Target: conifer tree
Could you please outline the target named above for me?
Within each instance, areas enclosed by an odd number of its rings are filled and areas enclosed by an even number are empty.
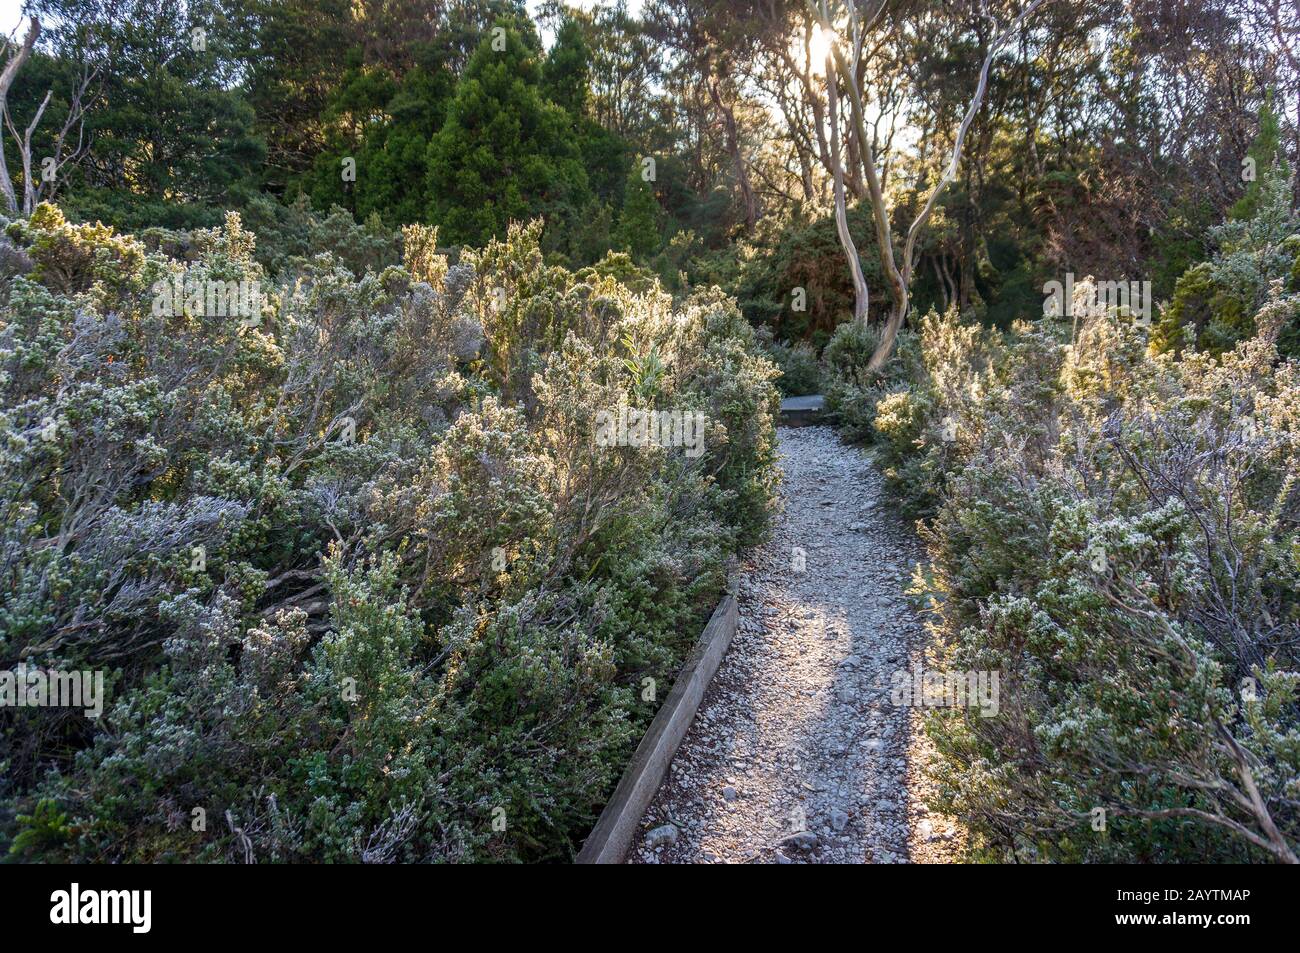
[[[617,227],[616,240],[621,248],[631,253],[636,260],[643,260],[654,252],[659,246],[659,228],[660,208],[651,184],[642,174],[640,163],[634,163],[628,176],[625,188],[624,201]]]
[[[1281,134],[1278,113],[1273,109],[1271,99],[1261,107],[1259,131],[1248,150],[1242,166],[1243,179],[1246,184],[1245,194],[1231,208],[1228,218],[1239,221],[1248,220],[1255,216],[1259,209],[1266,174],[1276,163],[1280,163],[1279,173],[1283,179],[1289,179],[1289,171],[1281,146]]]
[[[590,52],[580,25],[573,17],[566,17],[556,34],[556,39],[542,68],[543,93],[552,102],[562,107],[576,120],[585,116],[589,93],[590,71]]]
[[[569,134],[570,120],[564,109],[546,100],[541,93],[541,66],[530,24],[521,27],[517,21],[502,20],[487,31],[459,83],[444,126],[428,146],[429,215],[447,242],[477,245],[504,235],[510,222],[541,216],[548,220],[563,219],[585,203],[589,189],[578,149]]]

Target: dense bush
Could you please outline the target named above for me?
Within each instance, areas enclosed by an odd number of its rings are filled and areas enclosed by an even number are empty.
[[[753,253],[743,256],[732,286],[750,322],[771,328],[776,335],[791,340],[809,340],[818,346],[824,345],[838,324],[852,317],[854,300],[852,283],[838,239],[833,214],[825,213],[811,219],[800,213],[787,222],[769,226],[755,238]],[[871,291],[873,303],[886,300],[884,280],[874,243],[865,237],[873,235],[870,210],[866,202],[851,206],[848,212],[849,227],[862,243],[857,250]],[[803,289],[802,311],[793,309],[795,288]]]
[[[1290,259],[1274,255],[1259,307],[1244,313],[1240,339],[1211,353],[1186,351],[1180,361],[1149,347],[1145,332],[1117,313],[1089,317],[1074,340],[1064,320],[1018,325],[1005,336],[932,315],[920,331],[920,363],[910,383],[880,400],[876,420],[892,485],[915,511],[931,515],[923,529],[931,561],[916,583],[928,600],[941,668],[1000,672],[1001,712],[991,719],[964,708],[939,709],[928,725],[939,749],[940,805],[970,824],[976,849],[986,856],[1026,860],[1153,861],[1293,859],[1300,840],[1300,658],[1300,365],[1278,355],[1277,339],[1300,318],[1300,295],[1284,286]],[[1271,228],[1257,218],[1243,229]]]
[[[51,861],[566,859],[584,836],[717,596],[728,552],[761,536],[773,498],[773,370],[732,302],[717,292],[699,292],[678,307],[652,284],[635,292],[596,268],[576,275],[544,264],[536,224],[448,263],[429,228],[405,230],[405,263],[371,268],[319,248],[319,231],[276,252],[280,285],[258,261],[254,237],[233,214],[221,228],[142,241],[101,227],[71,225],[49,205],[11,227],[0,249],[0,663],[108,671],[109,703],[101,719],[58,708],[5,709],[0,725],[0,841],[18,857]],[[705,452],[594,445],[594,415],[622,404],[705,413]],[[156,308],[155,281],[172,278],[261,282],[266,299],[253,317],[212,316],[206,307]]]
[[[1211,230],[1210,237],[1215,253],[1211,260],[1190,268],[1177,280],[1171,305],[1164,310],[1152,339],[1158,350],[1178,352],[1186,348],[1217,354],[1256,334],[1254,318],[1269,297],[1271,281],[1280,280],[1292,290],[1300,290],[1300,222],[1291,206],[1291,184],[1278,168],[1270,168],[1260,177],[1255,197],[1256,211],[1248,220],[1231,220]],[[1300,324],[1291,321],[1279,332],[1278,347],[1283,356],[1300,358]]]
[[[822,386],[822,374],[816,349],[804,342],[790,343],[772,340],[771,332],[762,327],[757,333],[763,351],[781,373],[775,384],[783,396],[800,396],[820,393]]]
[[[880,341],[877,326],[849,320],[838,327],[821,355],[821,374],[828,411],[846,436],[855,441],[873,441],[877,436],[875,425],[878,404],[884,395],[894,392],[918,373],[917,337],[906,329],[899,333],[892,361],[879,372],[868,371],[868,364]]]

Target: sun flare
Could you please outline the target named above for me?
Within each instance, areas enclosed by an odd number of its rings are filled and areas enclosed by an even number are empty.
[[[819,75],[824,72],[826,59],[831,51],[834,40],[834,34],[826,30],[819,24],[814,27],[807,47],[810,64],[810,68]]]

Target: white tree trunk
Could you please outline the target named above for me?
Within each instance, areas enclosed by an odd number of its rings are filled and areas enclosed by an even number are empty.
[[[839,239],[848,261],[854,288],[854,306],[853,319],[855,323],[865,323],[869,304],[869,292],[862,270],[859,256],[847,222],[845,179],[842,161],[838,114],[838,91],[833,63],[829,54],[826,61],[826,75],[828,102],[828,112],[831,138],[830,151],[834,181],[834,202],[836,226]]]
[[[8,117],[7,95],[15,78],[29,57],[41,30],[39,20],[35,17],[31,17],[28,32],[21,46],[11,54],[9,59],[0,73],[0,114]],[[4,150],[3,133],[0,131],[0,192],[11,215],[18,215],[19,209],[12,179],[9,173]]]
[[[876,351],[868,363],[868,370],[879,371],[889,358],[910,306],[910,284],[914,264],[915,244],[930,217],[939,196],[956,174],[969,128],[984,100],[993,57],[1006,41],[1037,8],[1051,0],[1032,0],[1012,23],[992,41],[981,66],[977,87],[956,134],[951,158],[908,231],[900,261],[896,256],[892,241],[889,210],[884,198],[871,139],[867,134],[864,101],[853,65],[848,62],[837,42],[831,42],[830,55],[834,62],[834,68],[849,97],[854,130],[859,147],[859,158],[866,177],[883,271],[890,288],[893,305]],[[834,27],[827,7],[805,0],[809,13],[828,35],[834,36]],[[854,30],[854,49],[862,48],[855,8],[850,7],[850,22]],[[871,25],[877,21],[884,8],[883,3]]]

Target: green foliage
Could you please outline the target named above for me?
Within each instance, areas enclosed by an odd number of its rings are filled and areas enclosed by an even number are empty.
[[[659,248],[661,243],[659,229],[660,208],[651,184],[642,177],[640,163],[633,165],[626,180],[623,203],[616,231],[616,239],[623,250],[629,252],[635,260],[642,261]]]
[[[770,327],[776,336],[790,340],[810,340],[816,345],[825,344],[831,334],[852,317],[854,297],[850,275],[831,213],[809,221],[797,217],[770,237],[757,242],[753,253],[743,258],[734,288],[750,321]],[[851,207],[847,218],[858,243],[858,253],[874,302],[886,300],[886,292],[874,243],[866,237],[873,234],[869,207],[864,203]],[[805,310],[795,310],[795,288],[803,289],[802,302]]]
[[[406,228],[399,247],[380,231],[367,252],[351,246],[342,212],[320,220],[301,205],[261,210],[279,230],[275,252],[261,251],[238,216],[196,233],[155,231],[144,240],[67,222],[52,206],[8,228],[0,252],[0,576],[0,664],[106,672],[107,707],[99,720],[57,707],[8,710],[0,724],[0,848],[33,861],[335,861],[568,860],[578,848],[718,597],[727,554],[761,536],[773,504],[775,373],[734,304],[714,291],[677,304],[624,256],[577,274],[544,264],[538,223],[448,261],[432,228]],[[623,406],[702,412],[707,422],[700,456],[672,447],[598,446],[596,414]],[[265,297],[253,320],[209,311],[201,296],[171,304],[159,290],[174,281],[257,281]]]
[[[759,329],[758,336],[764,351],[782,374],[775,383],[783,396],[800,396],[822,393],[822,373],[816,351],[808,344],[801,342],[793,344],[772,341],[770,333],[765,329]]]
[[[554,43],[542,67],[542,92],[545,97],[562,108],[576,120],[586,116],[589,96],[590,74],[590,52],[580,23],[571,16],[566,16],[556,34]]]
[[[323,144],[329,102],[340,81],[341,51],[347,51],[353,42],[354,21],[351,0],[238,0],[224,13],[232,28],[230,44],[245,66],[245,93],[256,114],[256,132],[266,144],[267,154],[262,176],[263,185],[282,196],[295,178],[305,172]]]
[[[1291,184],[1284,167],[1271,165],[1263,169],[1250,205],[1254,213],[1244,220],[1229,220],[1209,233],[1215,252],[1210,260],[1191,267],[1177,280],[1171,305],[1163,310],[1153,336],[1153,344],[1160,351],[1180,352],[1187,347],[1218,355],[1257,333],[1254,317],[1270,296],[1272,282],[1289,282],[1300,247],[1300,221],[1292,207]],[[1284,356],[1300,356],[1300,325],[1288,323],[1278,344]]]
[[[256,116],[243,91],[230,80],[231,53],[238,40],[219,0],[179,5],[130,0],[108,20],[97,4],[63,0],[53,4],[66,45],[84,54],[88,45],[102,57],[98,106],[88,114],[85,140],[94,143],[94,161],[81,165],[65,204],[70,216],[83,219],[99,219],[128,229],[152,226],[189,227],[219,223],[222,208],[236,207],[255,192],[267,148],[255,129]],[[206,49],[195,50],[189,38],[194,27],[205,29]]]
[[[915,335],[905,330],[899,334],[892,360],[881,372],[869,372],[868,365],[879,344],[879,333],[877,327],[864,323],[847,321],[837,327],[834,334],[822,352],[821,371],[827,409],[849,439],[857,441],[870,441],[876,438],[875,423],[878,403],[884,395],[892,391],[912,372],[917,359]]]
[[[425,217],[428,201],[425,189],[426,158],[429,142],[442,126],[456,81],[447,63],[447,50],[432,46],[417,48],[415,62],[398,77],[390,69],[363,63],[358,52],[330,99],[324,117],[331,130],[331,141],[315,158],[311,168],[297,184],[319,209],[338,204],[363,219],[375,213],[391,226],[419,221]],[[344,180],[344,160],[355,162],[355,181]]]
[[[1294,516],[1300,503],[1300,366],[1277,355],[1277,334],[1300,309],[1300,297],[1275,284],[1249,325],[1260,332],[1217,355],[1189,354],[1180,362],[1149,353],[1143,333],[1116,315],[1090,316],[1072,345],[1063,321],[1019,324],[1003,337],[946,316],[922,322],[919,361],[905,387],[883,397],[876,411],[888,481],[910,510],[930,517],[924,531],[931,563],[917,578],[917,593],[927,598],[941,669],[999,672],[1002,700],[996,717],[961,708],[936,709],[927,726],[939,752],[937,807],[957,814],[971,828],[976,856],[1027,861],[1259,861],[1282,857],[1300,841],[1296,636],[1300,633],[1300,542]],[[1258,806],[1246,792],[1248,783],[1259,788]]]
[[[249,203],[241,217],[258,237],[256,255],[270,274],[286,279],[311,267],[311,260],[324,253],[346,266],[355,276],[360,277],[369,271],[378,273],[401,256],[401,234],[384,226],[375,212],[361,225],[345,208],[334,206],[325,216],[314,212],[306,196],[301,194],[288,206],[266,196],[259,196]],[[153,237],[152,233],[145,233],[146,242]]]
[[[1260,215],[1262,204],[1271,200],[1267,193],[1270,180],[1275,177],[1285,180],[1290,179],[1290,171],[1281,146],[1281,132],[1279,116],[1273,107],[1271,99],[1261,107],[1259,118],[1259,130],[1247,153],[1247,165],[1251,174],[1247,179],[1245,194],[1230,209],[1229,218],[1235,220],[1248,220]],[[1243,178],[1247,171],[1243,166]]]
[[[545,100],[540,89],[541,72],[535,47],[514,21],[500,21],[504,50],[492,49],[497,37],[487,34],[462,75],[444,125],[428,146],[427,179],[430,201],[428,216],[438,225],[446,240],[454,244],[482,244],[490,239],[504,237],[509,224],[542,215],[562,230],[568,214],[585,204],[589,190],[579,151],[568,134],[570,119],[563,109]]]

